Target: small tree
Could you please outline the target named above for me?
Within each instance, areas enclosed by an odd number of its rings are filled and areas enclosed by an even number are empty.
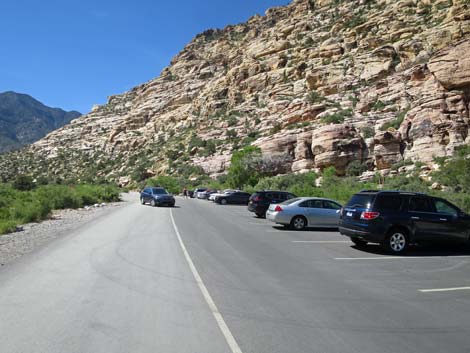
[[[31,176],[27,175],[22,175],[22,174],[17,176],[13,183],[13,187],[18,190],[23,191],[27,191],[31,190],[35,188],[35,184],[33,179]]]
[[[252,186],[256,185],[260,177],[260,172],[253,167],[253,161],[261,158],[261,151],[258,147],[252,146],[248,146],[234,153],[231,159],[231,164],[228,170],[227,178],[227,182],[230,187],[237,188],[241,188],[246,185]]]

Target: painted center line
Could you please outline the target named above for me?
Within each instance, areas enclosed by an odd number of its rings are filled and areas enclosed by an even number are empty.
[[[470,287],[455,287],[453,288],[449,288],[431,289],[423,289],[417,290],[420,292],[425,293],[440,292],[457,291],[470,290]]]
[[[387,260],[408,259],[441,259],[445,258],[449,259],[458,258],[470,258],[470,256],[468,255],[458,255],[456,256],[391,256],[369,257],[362,257],[340,258],[333,258],[336,260],[343,260],[347,261],[360,260]]]
[[[350,241],[338,240],[315,240],[311,241],[292,241],[292,243],[350,243]]]

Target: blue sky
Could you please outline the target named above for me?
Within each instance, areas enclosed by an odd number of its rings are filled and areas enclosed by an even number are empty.
[[[1,0],[0,8],[0,92],[10,90],[31,95],[47,105],[68,110],[78,110],[83,113],[90,111],[92,105],[106,103],[107,96],[123,92],[158,75],[176,54],[197,34],[208,28],[218,28],[245,21],[254,14],[263,14],[268,7],[288,4],[290,0],[184,0],[176,1],[126,0]]]

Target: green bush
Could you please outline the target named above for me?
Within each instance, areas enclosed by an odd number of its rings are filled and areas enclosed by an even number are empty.
[[[56,209],[71,208],[76,208],[97,203],[119,201],[119,191],[116,186],[110,185],[85,185],[85,184],[73,186],[50,184],[37,187],[33,190],[25,191],[18,190],[7,184],[0,184],[0,234],[14,230],[17,225],[30,222],[36,222],[47,218],[52,210]]]
[[[399,129],[406,115],[407,111],[403,111],[399,113],[398,114],[395,119],[392,120],[386,123],[381,126],[380,130],[385,131],[389,129],[390,128]]]
[[[360,161],[358,160],[357,160],[350,162],[346,169],[346,175],[349,176],[358,176],[362,174],[363,172],[367,171],[367,166]]]
[[[18,175],[14,181],[13,183],[13,187],[17,190],[24,191],[26,191],[34,189],[35,185],[35,184],[32,177],[28,175]]]
[[[260,177],[258,171],[250,167],[251,161],[255,158],[261,157],[261,150],[257,147],[251,146],[247,146],[241,150],[233,153],[231,160],[231,164],[228,170],[227,178],[227,182],[230,187],[235,188],[241,188],[246,185],[254,186],[258,181]]]
[[[180,184],[176,178],[171,176],[167,176],[161,175],[163,176],[158,176],[147,180],[147,184],[150,186],[159,187],[163,187],[169,192],[173,194],[178,194],[181,190],[182,188]]]

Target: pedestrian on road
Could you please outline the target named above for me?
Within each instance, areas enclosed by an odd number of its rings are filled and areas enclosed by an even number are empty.
[[[183,189],[183,194],[184,198],[188,198],[188,191],[186,187]]]

